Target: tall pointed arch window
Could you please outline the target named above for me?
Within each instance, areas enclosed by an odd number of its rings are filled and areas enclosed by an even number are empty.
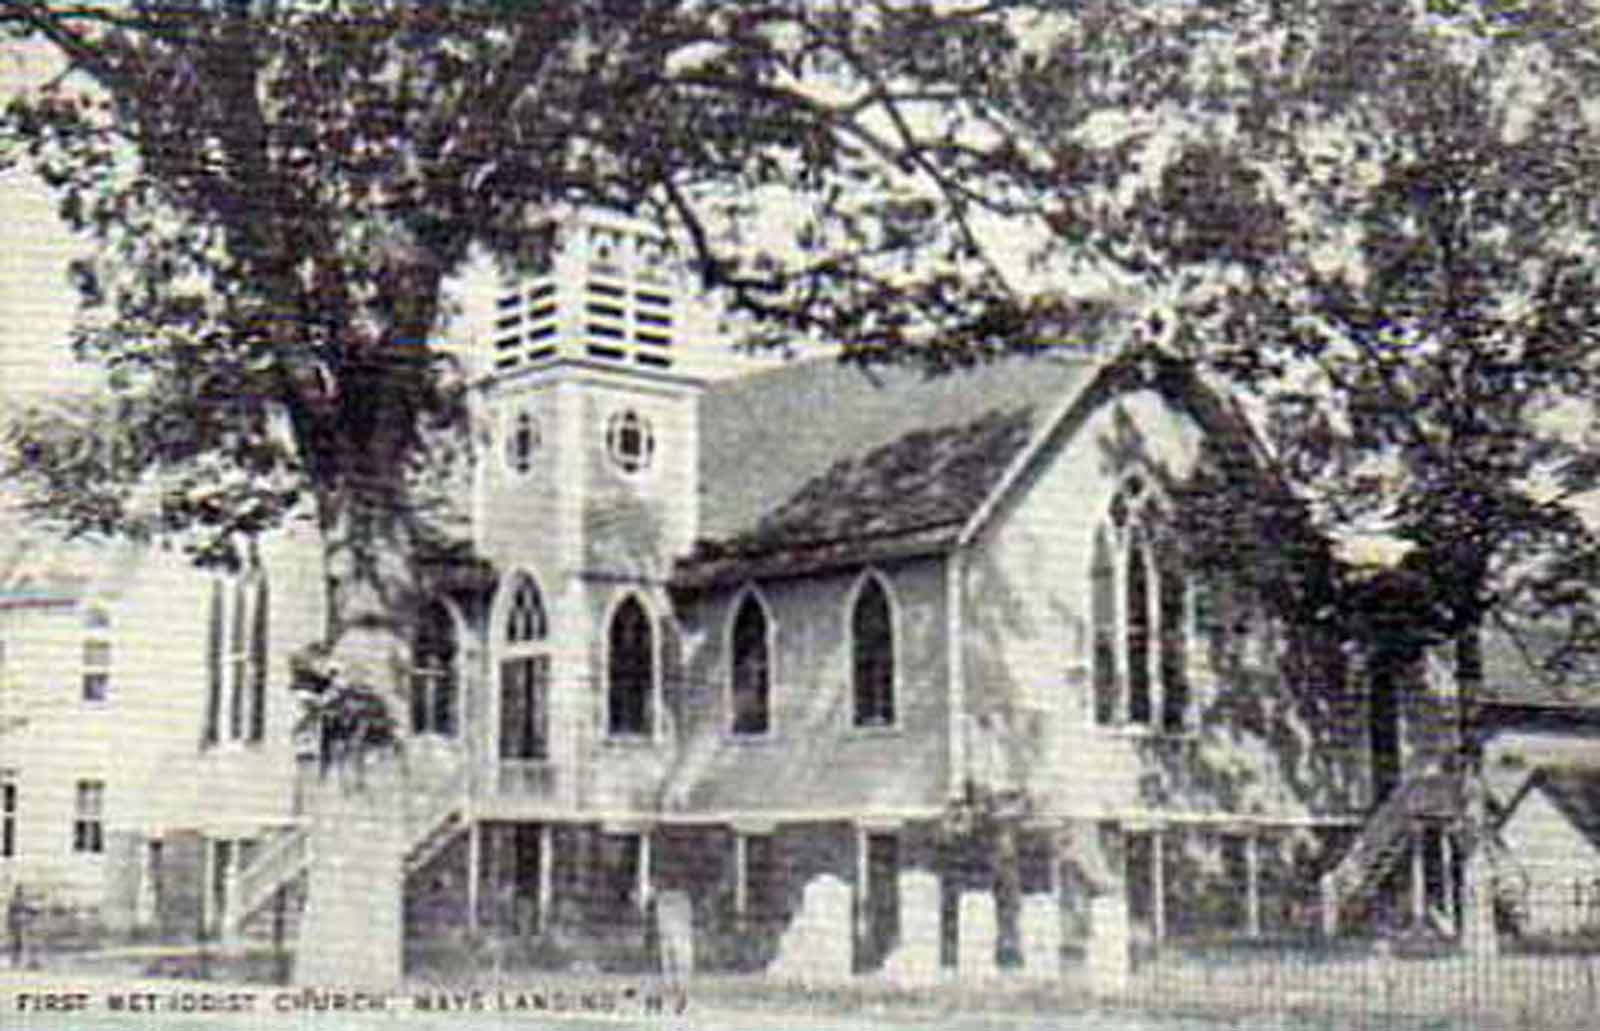
[[[550,657],[548,649],[548,621],[541,593],[532,577],[521,573],[511,581],[501,629],[499,755],[502,760],[525,761],[543,761],[550,758],[549,705]]]
[[[768,618],[764,607],[754,594],[746,594],[738,606],[731,631],[730,652],[731,667],[730,671],[732,719],[731,730],[736,735],[764,735],[770,732],[771,657]]]
[[[433,734],[448,737],[457,734],[459,686],[457,666],[458,636],[453,615],[443,601],[433,599],[420,606],[413,629],[410,690],[411,730],[413,734]]]
[[[887,591],[878,577],[870,576],[863,581],[854,601],[851,616],[851,633],[854,724],[859,727],[891,726],[895,720],[894,682],[896,657],[891,602]]]
[[[267,576],[258,565],[239,574],[214,580],[209,605],[207,637],[207,697],[202,742],[211,745],[223,740],[255,743],[265,739],[270,611]]]
[[[1095,534],[1090,569],[1091,661],[1094,720],[1101,725],[1127,724],[1176,731],[1186,726],[1190,704],[1186,665],[1190,622],[1189,585],[1162,500],[1138,475],[1129,476],[1112,496],[1105,519]]]
[[[649,736],[653,728],[653,701],[655,674],[655,641],[649,613],[637,597],[629,595],[613,612],[608,634],[607,693],[607,731],[613,736]]]

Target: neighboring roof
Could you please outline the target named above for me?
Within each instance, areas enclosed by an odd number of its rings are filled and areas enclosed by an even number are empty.
[[[1500,719],[1520,723],[1519,714],[1538,723],[1541,710],[1548,710],[1553,720],[1572,719],[1571,713],[1590,710],[1600,719],[1600,682],[1580,671],[1559,677],[1541,666],[1543,660],[1560,648],[1562,642],[1557,634],[1524,629],[1518,641],[1499,628],[1490,628],[1484,632],[1482,649],[1483,671],[1482,704],[1498,711]]]
[[[1505,808],[1506,820],[1513,817],[1524,796],[1538,790],[1567,818],[1569,822],[1593,844],[1600,848],[1600,769],[1552,766],[1541,766],[1530,775],[1521,789]]]
[[[864,370],[832,361],[803,362],[709,388],[701,406],[702,541],[678,569],[680,585],[706,584],[760,565],[763,576],[896,553],[921,553],[949,544],[986,500],[1047,419],[1088,384],[1100,365],[1089,359],[1062,355],[1011,359],[935,377],[904,368]]]
[[[39,532],[17,533],[0,548],[0,608],[22,608],[73,604],[90,593],[114,596],[122,592],[141,564],[143,549],[133,542],[121,541],[96,542],[84,540],[68,541]]]

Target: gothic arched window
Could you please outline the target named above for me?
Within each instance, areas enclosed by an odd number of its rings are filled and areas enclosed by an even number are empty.
[[[1190,703],[1186,667],[1189,632],[1188,582],[1161,502],[1141,478],[1131,475],[1112,496],[1104,523],[1095,531],[1090,569],[1091,669],[1094,720],[1103,725],[1126,723],[1179,731],[1185,724]]]
[[[731,633],[731,671],[732,733],[742,735],[760,735],[770,731],[771,662],[768,621],[764,607],[753,594],[747,594],[738,606]]]
[[[412,646],[411,705],[411,729],[414,734],[432,733],[444,736],[454,736],[458,723],[456,716],[458,689],[456,664],[457,650],[457,634],[452,614],[443,602],[433,599],[421,608],[414,628]]]
[[[612,616],[608,634],[607,693],[607,729],[609,734],[649,736],[652,732],[652,706],[655,676],[655,643],[650,617],[638,598],[630,596],[619,605]]]
[[[543,639],[547,632],[547,622],[540,592],[531,578],[522,575],[516,581],[506,619],[505,640],[512,644],[528,642]]]
[[[877,576],[869,576],[862,583],[856,595],[851,615],[851,636],[853,679],[854,722],[856,726],[891,726],[895,719],[894,679],[895,675],[895,650],[891,602],[887,591]]]
[[[502,760],[545,760],[549,758],[549,706],[550,656],[548,650],[548,621],[539,588],[531,577],[519,574],[511,583],[509,601],[505,611],[499,668],[499,755]]]

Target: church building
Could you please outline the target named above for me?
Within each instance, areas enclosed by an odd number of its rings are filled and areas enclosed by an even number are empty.
[[[1219,489],[1269,496],[1274,491],[1247,420],[1226,397],[1159,356],[1111,362],[1087,346],[932,376],[907,368],[860,369],[830,360],[796,361],[735,378],[702,378],[683,356],[716,335],[658,235],[632,221],[588,213],[560,219],[548,268],[503,285],[471,317],[473,465],[465,510],[474,575],[441,571],[417,617],[392,843],[361,842],[316,815],[329,778],[293,731],[287,651],[313,638],[322,617],[307,527],[293,528],[252,567],[200,593],[206,635],[185,646],[182,718],[193,720],[195,807],[129,845],[148,883],[179,850],[203,889],[182,901],[214,935],[231,939],[283,918],[316,924],[318,856],[389,847],[394,866],[373,860],[372,935],[411,948],[488,939],[561,961],[617,968],[648,946],[659,900],[686,897],[703,966],[838,973],[1016,965],[1053,971],[1064,949],[1089,940],[1093,900],[1146,941],[1217,930],[1257,937],[1315,924],[1317,876],[1355,840],[1377,799],[1373,769],[1405,768],[1418,750],[1389,706],[1382,726],[1337,642],[1287,614],[1303,586],[1296,562],[1230,570],[1227,551],[1197,540],[1195,509]],[[1315,546],[1285,522],[1265,547],[1280,555]]]

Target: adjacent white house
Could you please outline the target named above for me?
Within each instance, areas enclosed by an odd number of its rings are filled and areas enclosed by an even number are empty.
[[[196,786],[187,760],[194,752],[192,678],[181,670],[181,656],[198,657],[200,628],[189,617],[201,583],[181,560],[164,561],[132,546],[89,549],[34,539],[16,546],[0,581],[0,764],[3,822],[0,826],[0,878],[64,903],[99,906],[129,859],[119,851],[128,839],[165,827],[173,817],[193,812]]]
[[[1600,762],[1582,766],[1543,765],[1533,770],[1509,802],[1497,829],[1499,837],[1512,859],[1506,871],[1509,880],[1507,895],[1512,902],[1517,930],[1530,935],[1600,934]]]

